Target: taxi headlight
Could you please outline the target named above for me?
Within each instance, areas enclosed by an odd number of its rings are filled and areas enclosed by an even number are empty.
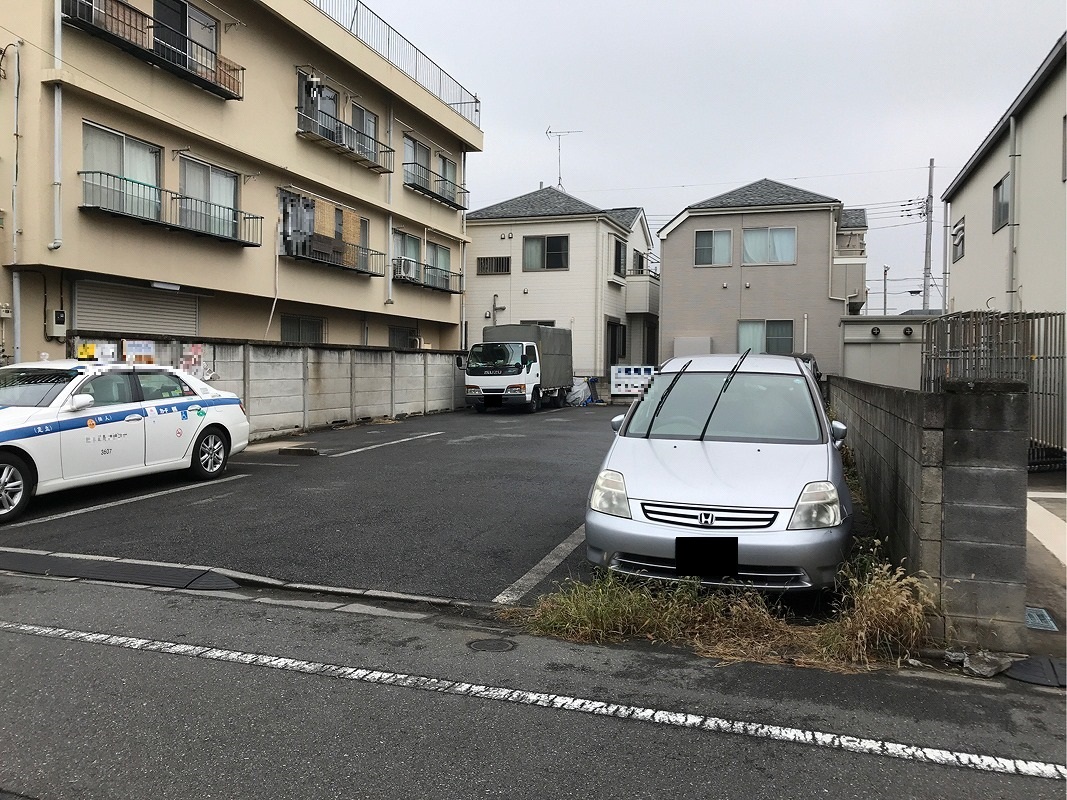
[[[609,470],[604,470],[598,476],[590,492],[589,507],[593,510],[618,517],[631,518],[623,475],[617,471]]]
[[[807,484],[798,501],[788,526],[789,530],[805,530],[834,527],[841,524],[843,517],[840,499],[835,486],[829,482],[821,481]]]

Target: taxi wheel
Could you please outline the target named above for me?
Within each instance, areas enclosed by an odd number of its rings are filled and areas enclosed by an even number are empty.
[[[32,493],[33,483],[33,473],[21,458],[4,452],[0,457],[0,524],[8,522],[21,515],[29,502]]]
[[[213,427],[207,429],[199,434],[194,445],[191,467],[192,472],[198,479],[205,480],[215,478],[222,474],[225,469],[228,458],[228,442],[221,429]]]

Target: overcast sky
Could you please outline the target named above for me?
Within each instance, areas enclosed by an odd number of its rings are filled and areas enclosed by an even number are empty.
[[[941,194],[1031,77],[1067,26],[1065,0],[749,0],[740,3],[711,0],[465,0],[460,5],[432,0],[365,0],[370,7],[481,100],[485,151],[467,156],[471,211],[559,182],[568,193],[599,207],[641,206],[654,232],[687,206],[765,177],[839,199],[849,207],[868,207],[868,313],[882,313],[882,265],[889,265],[888,313],[922,307],[922,299],[906,293],[922,287],[926,227],[920,218],[899,218],[900,204],[926,195],[929,159],[935,159],[933,273],[939,282],[943,263]],[[941,307],[941,295],[931,287],[930,306]],[[581,131],[557,137],[546,136],[552,132]]]

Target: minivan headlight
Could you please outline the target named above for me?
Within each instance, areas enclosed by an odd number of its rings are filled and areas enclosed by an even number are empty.
[[[593,510],[618,517],[631,518],[623,475],[617,471],[609,470],[602,470],[598,476],[590,492],[589,507]]]
[[[843,515],[839,495],[835,486],[830,482],[821,481],[807,484],[800,497],[788,525],[789,530],[805,530],[834,527],[842,523]]]

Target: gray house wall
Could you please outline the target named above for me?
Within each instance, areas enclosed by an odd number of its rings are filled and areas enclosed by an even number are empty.
[[[841,373],[841,339],[838,320],[848,312],[845,300],[829,300],[832,253],[835,235],[830,208],[766,212],[693,214],[661,240],[661,270],[663,274],[660,333],[661,359],[674,355],[674,339],[710,337],[713,352],[736,352],[738,345],[738,320],[792,320],[795,351],[814,352],[823,373]],[[797,231],[797,261],[793,265],[742,266],[742,232],[745,227],[795,227]],[[730,266],[695,266],[695,235],[698,230],[731,230],[732,254]]]

